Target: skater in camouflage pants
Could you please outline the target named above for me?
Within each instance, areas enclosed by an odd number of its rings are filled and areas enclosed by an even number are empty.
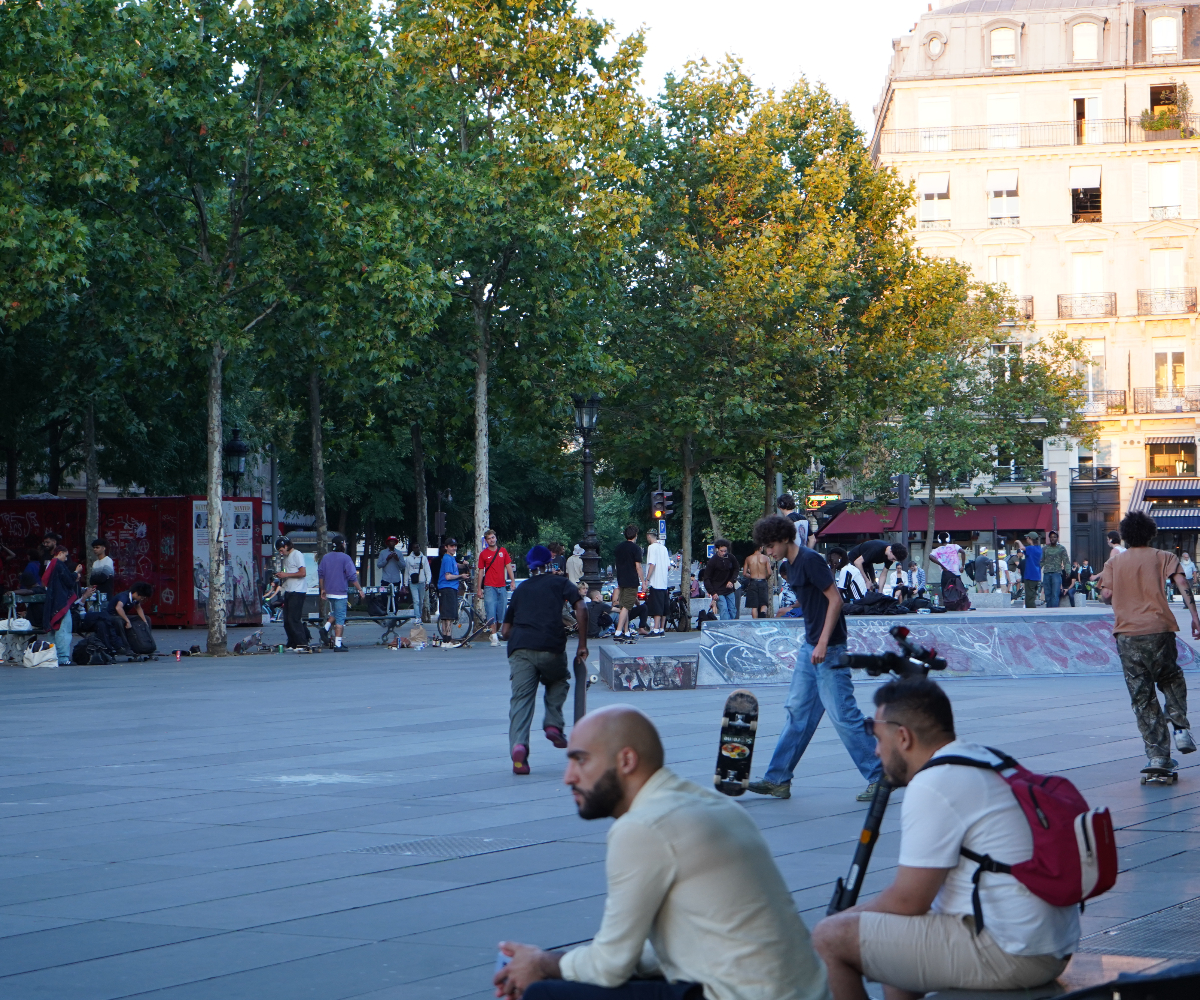
[[[1196,750],[1187,717],[1187,685],[1177,661],[1176,636],[1178,625],[1166,597],[1165,584],[1170,579],[1181,594],[1192,618],[1192,637],[1200,640],[1200,616],[1177,557],[1173,553],[1148,547],[1157,530],[1154,520],[1143,512],[1130,512],[1121,522],[1121,536],[1128,548],[1124,553],[1113,553],[1100,575],[1101,597],[1114,608],[1114,634],[1138,727],[1143,737],[1149,768],[1173,770],[1178,763],[1170,757],[1170,736],[1167,721],[1174,727],[1176,748],[1183,754]],[[1165,701],[1165,716],[1156,692],[1161,690]]]

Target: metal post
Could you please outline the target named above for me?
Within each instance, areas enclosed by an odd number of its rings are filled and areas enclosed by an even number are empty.
[[[902,472],[899,476],[899,504],[901,512],[901,523],[902,537],[901,542],[907,549],[909,536],[909,514],[910,500],[909,496],[910,488],[910,475]]]
[[[270,541],[272,553],[276,552],[275,543],[279,533],[280,512],[278,502],[278,471],[276,455],[276,446],[272,444],[269,465],[269,472],[271,484],[271,526]]]
[[[593,469],[594,461],[590,445],[591,431],[586,429],[582,432],[583,450],[584,532],[582,543],[584,550],[582,558],[584,574],[583,578],[590,589],[599,589],[601,582],[599,567],[598,537],[595,532]]]

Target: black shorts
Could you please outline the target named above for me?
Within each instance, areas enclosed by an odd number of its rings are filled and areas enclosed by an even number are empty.
[[[457,588],[443,588],[438,590],[439,600],[439,620],[456,621],[458,616],[459,592]]]
[[[647,591],[646,604],[648,614],[653,617],[666,617],[668,610],[668,591],[665,589],[651,589]]]
[[[759,609],[770,606],[770,595],[767,579],[747,579],[743,589],[743,595],[745,606],[749,609]]]

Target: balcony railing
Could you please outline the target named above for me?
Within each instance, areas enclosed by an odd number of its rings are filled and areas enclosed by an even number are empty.
[[[1177,205],[1170,206],[1153,206],[1149,208],[1149,216],[1152,221],[1168,220],[1181,218],[1181,206]]]
[[[1019,319],[1032,320],[1034,315],[1034,303],[1033,296],[1014,296],[1011,300]]]
[[[1068,319],[1110,317],[1116,316],[1116,293],[1100,293],[1096,294],[1058,294],[1058,319]]]
[[[1173,141],[1195,139],[1200,132],[1200,115],[1190,115],[1182,129],[1148,131],[1142,128],[1139,119],[1103,119],[1009,125],[941,127],[885,130],[878,134],[875,150],[877,155],[928,152],[949,152],[992,149],[1006,149]]]
[[[1089,482],[1116,482],[1119,478],[1119,467],[1085,465],[1070,470],[1072,481]]]
[[[1133,393],[1134,413],[1200,412],[1200,386],[1188,387],[1148,388],[1134,388]]]
[[[1197,291],[1195,287],[1156,289],[1138,289],[1138,315],[1153,315],[1193,313],[1197,311]]]
[[[993,485],[1041,483],[1046,479],[1046,470],[1040,467],[995,466],[990,477]]]
[[[1094,416],[1100,416],[1116,414],[1124,414],[1126,410],[1126,390],[1108,390],[1077,390],[1070,395],[1076,400],[1080,412],[1085,415]]]

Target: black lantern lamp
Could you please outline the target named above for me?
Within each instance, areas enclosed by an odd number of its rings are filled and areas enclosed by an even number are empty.
[[[583,482],[584,500],[584,536],[582,540],[584,577],[589,590],[600,587],[598,539],[595,532],[593,477],[593,458],[590,445],[591,436],[597,426],[600,410],[600,400],[594,392],[586,401],[578,393],[572,396],[575,413],[575,427],[582,439]]]
[[[232,496],[237,496],[239,491],[240,479],[245,473],[246,459],[250,451],[250,446],[240,438],[240,429],[234,428],[232,432],[232,438],[223,446],[224,470],[227,475],[233,478],[234,483]]]

